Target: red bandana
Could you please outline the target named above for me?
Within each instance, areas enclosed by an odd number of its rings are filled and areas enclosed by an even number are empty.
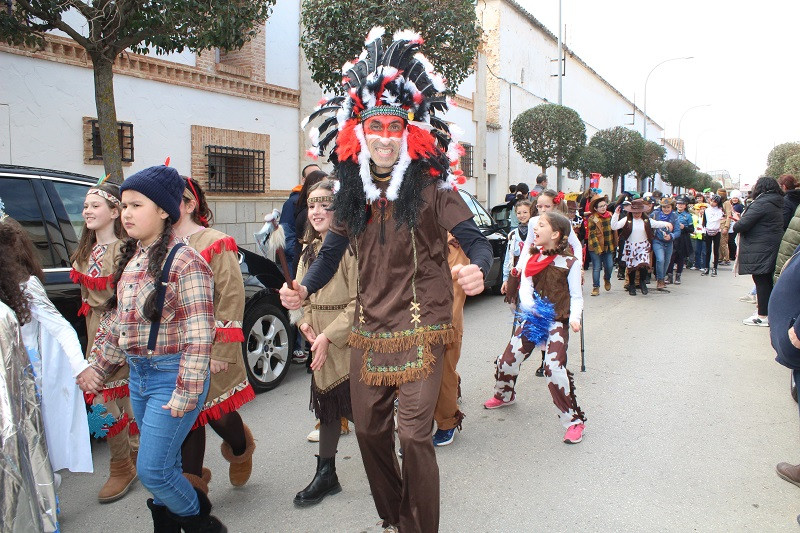
[[[558,254],[554,254],[547,256],[543,260],[539,261],[541,254],[540,252],[535,255],[531,256],[527,263],[525,270],[525,275],[528,277],[533,277],[542,271],[553,262]]]

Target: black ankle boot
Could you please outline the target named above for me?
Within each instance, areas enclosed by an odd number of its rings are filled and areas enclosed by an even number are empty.
[[[200,510],[197,515],[187,516],[178,516],[167,510],[170,517],[178,523],[185,533],[227,533],[227,528],[215,517],[210,514],[212,506],[206,494],[196,487],[194,489],[199,500]]]
[[[640,274],[640,288],[641,292],[645,295],[648,294],[647,281],[646,273],[642,272]]]
[[[181,527],[179,523],[173,519],[165,506],[158,505],[154,504],[154,500],[151,498],[147,500],[147,506],[151,512],[153,520],[153,529],[154,533],[181,533]]]
[[[676,274],[674,282],[676,285],[680,285],[681,283],[681,274]]]
[[[636,289],[635,278],[636,272],[631,270],[628,274],[628,293],[633,296],[637,295],[636,294]]]
[[[317,469],[314,477],[309,485],[303,490],[297,493],[294,499],[294,504],[301,507],[309,506],[319,503],[326,495],[339,493],[342,489],[337,477],[335,466],[335,457],[327,458],[321,458],[317,456]]]

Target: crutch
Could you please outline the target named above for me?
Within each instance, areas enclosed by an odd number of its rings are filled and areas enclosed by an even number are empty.
[[[585,359],[584,336],[584,316],[582,310],[581,319],[580,339],[581,345],[581,372],[586,372]]]

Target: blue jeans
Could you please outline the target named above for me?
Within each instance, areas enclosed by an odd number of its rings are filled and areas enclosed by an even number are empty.
[[[705,262],[705,244],[702,240],[696,239],[692,239],[693,247],[694,245],[695,257],[694,266],[698,269],[704,268]]]
[[[658,281],[663,281],[665,278],[667,267],[672,255],[672,251],[673,245],[672,241],[666,242],[655,239],[653,241],[653,252],[655,257],[656,267],[656,277]]]
[[[600,287],[600,277],[601,269],[605,270],[604,281],[610,281],[613,268],[613,252],[604,252],[600,254],[590,251],[589,253],[591,258],[593,273],[593,287]]]
[[[169,410],[163,408],[169,401],[175,388],[182,354],[174,354],[150,357],[135,356],[128,354],[127,358],[130,369],[129,387],[131,404],[140,430],[140,445],[137,462],[138,476],[143,485],[152,492],[156,505],[164,505],[177,516],[196,516],[200,510],[197,495],[188,480],[182,475],[181,446],[197,418],[208,394],[209,378],[206,378],[204,389],[194,410],[185,413],[183,417],[172,417]]]

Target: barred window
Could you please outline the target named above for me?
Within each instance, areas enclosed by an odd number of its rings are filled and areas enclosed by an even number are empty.
[[[213,145],[206,145],[208,180],[208,192],[264,193],[265,188],[265,151]]]
[[[130,163],[134,161],[134,149],[133,124],[128,122],[117,122],[117,130],[122,162]],[[91,136],[91,160],[102,160],[102,147],[99,128],[99,119],[90,120]]]
[[[473,146],[468,143],[460,143],[464,150],[464,155],[461,156],[460,161],[460,168],[463,172],[464,176],[469,177],[474,177],[473,156]]]

